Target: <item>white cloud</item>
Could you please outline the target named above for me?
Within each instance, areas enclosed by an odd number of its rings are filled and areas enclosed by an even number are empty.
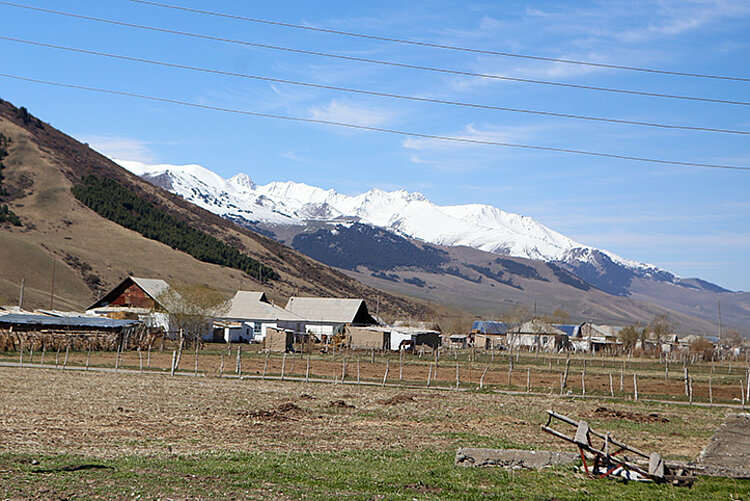
[[[479,141],[505,143],[517,143],[530,136],[533,131],[538,131],[541,127],[501,127],[490,125],[478,126],[472,123],[467,125],[459,132],[439,135],[469,141]],[[420,151],[441,151],[476,146],[470,143],[430,138],[408,137],[402,143],[403,148]],[[426,163],[424,158],[418,158],[422,163]]]
[[[104,135],[81,136],[80,140],[86,143],[92,148],[110,158],[116,158],[147,163],[153,163],[157,161],[156,157],[149,145],[152,143],[136,139],[118,136]]]
[[[379,127],[391,122],[395,119],[395,114],[391,111],[387,109],[370,107],[345,100],[336,99],[332,99],[329,103],[322,105],[310,107],[308,110],[310,118],[323,121],[352,124],[370,127]]]

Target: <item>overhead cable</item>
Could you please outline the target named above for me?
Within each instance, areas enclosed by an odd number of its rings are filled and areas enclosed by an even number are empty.
[[[470,108],[531,114],[561,118],[582,120],[627,125],[642,126],[675,130],[680,130],[721,133],[743,135],[750,135],[750,131],[669,124],[609,118],[563,113],[498,106],[405,95],[321,84],[247,74],[156,60],[64,46],[4,36],[0,35],[0,40],[4,40],[36,46],[136,62],[193,71],[271,82],[367,95],[435,104],[450,105]]]
[[[626,89],[594,86],[553,81],[531,79],[473,72],[395,62],[300,49],[257,43],[234,39],[197,33],[114,20],[31,6],[4,1],[0,1],[0,5],[10,6],[90,21],[105,23],[120,26],[147,30],[201,39],[241,45],[251,47],[308,55],[396,67],[407,69],[481,78],[543,85],[639,96],[733,105],[750,106],[750,102],[683,95],[658,93]]]
[[[130,92],[86,86],[32,78],[0,72],[0,77],[47,85],[129,97],[202,109],[265,118],[348,128],[352,129],[386,133],[401,136],[458,143],[506,147],[549,152],[562,153],[666,165],[742,171],[750,171],[750,167],[723,164],[703,163],[670,160],[573,149],[494,141],[475,138],[429,134],[326,120],[294,116],[265,113],[203,104]]]
[[[677,76],[724,80],[750,82],[750,77],[741,77],[724,75],[697,73],[631,66],[619,65],[604,63],[534,55],[482,49],[412,40],[325,28],[249,17],[170,4],[146,0],[128,0],[133,2],[194,13],[262,24],[354,37],[417,46],[481,54],[577,65],[611,69]]]

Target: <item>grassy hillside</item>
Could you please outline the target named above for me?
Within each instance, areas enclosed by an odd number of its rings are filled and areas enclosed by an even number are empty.
[[[133,175],[83,144],[29,115],[24,116],[9,102],[0,102],[0,133],[11,139],[4,165],[4,186],[8,193],[4,200],[20,219],[22,227],[0,223],[0,299],[16,303],[21,279],[26,279],[26,306],[49,306],[52,281],[52,261],[55,261],[55,304],[60,307],[81,308],[129,274],[163,278],[171,282],[202,283],[216,287],[229,293],[237,289],[264,290],[277,300],[296,294],[330,296],[363,297],[374,303],[379,300],[381,311],[392,314],[423,315],[428,309],[419,303],[375,290],[271,240],[201,209]],[[206,233],[276,271],[280,278],[264,284],[242,271],[204,262],[124,227],[101,216],[77,200],[70,191],[88,175],[113,179],[144,200],[185,224]]]

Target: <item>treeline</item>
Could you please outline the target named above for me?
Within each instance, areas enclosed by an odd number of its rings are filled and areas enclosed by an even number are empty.
[[[7,137],[0,133],[0,202],[8,194],[3,185],[4,176],[3,171],[5,168],[3,161],[9,154],[8,150],[10,143],[10,138]],[[10,210],[7,204],[0,204],[0,224],[8,222],[16,226],[21,226],[21,222],[17,215]]]
[[[278,273],[270,267],[240,252],[235,248],[197,229],[169,214],[143,199],[114,180],[89,175],[83,178],[82,183],[73,187],[72,192],[77,199],[104,217],[129,229],[136,231],[145,237],[165,244],[175,249],[186,253],[201,261],[237,269],[262,282],[279,279]]]

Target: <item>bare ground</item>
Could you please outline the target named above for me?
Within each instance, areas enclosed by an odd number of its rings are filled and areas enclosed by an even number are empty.
[[[25,368],[0,368],[0,438],[0,452],[45,453],[70,453],[101,457],[141,454],[159,455],[262,450],[327,451],[360,449],[421,448],[448,449],[455,446],[505,446],[565,450],[569,447],[539,431],[547,408],[589,421],[595,429],[609,429],[615,436],[647,451],[657,451],[667,457],[690,459],[697,456],[721,421],[726,411],[655,404],[606,402],[607,412],[597,411],[602,402],[587,402],[554,396],[511,396],[483,393],[365,387],[346,385],[129,374],[88,373]],[[626,418],[630,416],[652,416],[649,420]]]

